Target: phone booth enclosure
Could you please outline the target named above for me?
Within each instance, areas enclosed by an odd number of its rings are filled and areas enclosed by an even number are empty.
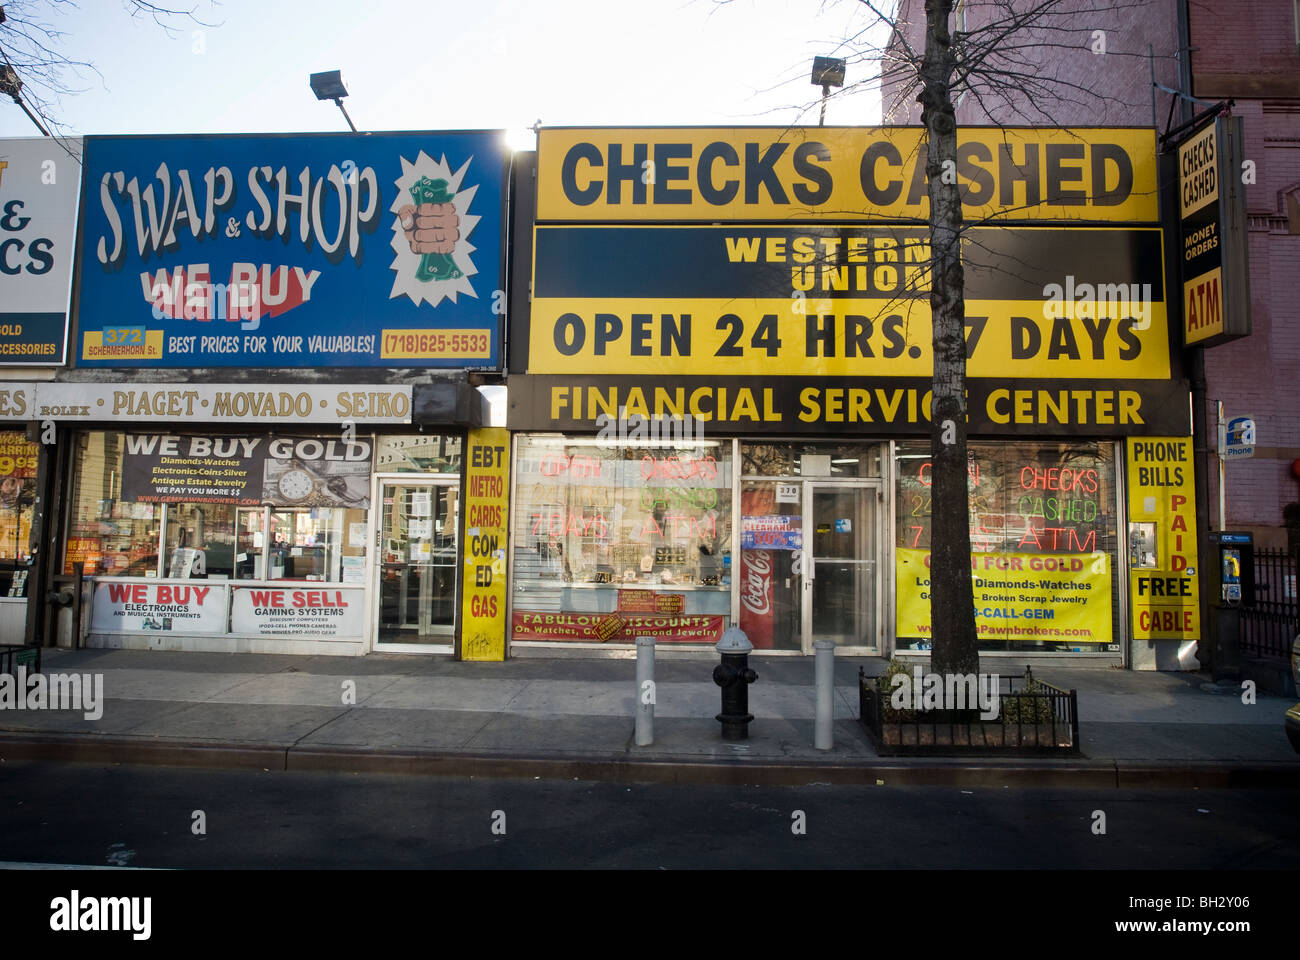
[[[1252,606],[1255,601],[1255,572],[1253,536],[1250,532],[1210,531],[1209,536],[1212,548],[1214,564],[1210,573],[1214,580],[1214,596],[1217,602]]]

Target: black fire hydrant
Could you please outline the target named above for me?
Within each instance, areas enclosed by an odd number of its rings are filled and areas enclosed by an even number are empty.
[[[722,723],[722,735],[724,740],[742,740],[748,737],[748,725],[754,718],[748,711],[748,685],[757,679],[757,673],[748,667],[748,656],[753,647],[743,630],[733,625],[724,631],[715,649],[722,655],[722,663],[714,668],[713,681],[721,687],[721,700],[722,712],[715,717]]]

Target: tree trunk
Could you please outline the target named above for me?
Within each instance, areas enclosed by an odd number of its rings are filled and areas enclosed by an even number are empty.
[[[972,587],[967,458],[966,392],[966,353],[964,323],[964,276],[960,248],[962,209],[956,175],[957,129],[950,85],[955,62],[949,29],[953,0],[926,0],[926,41],[922,72],[922,121],[928,131],[927,164],[931,250],[931,295],[934,358],[931,436],[931,579],[932,671],[939,673],[978,673],[979,665]]]

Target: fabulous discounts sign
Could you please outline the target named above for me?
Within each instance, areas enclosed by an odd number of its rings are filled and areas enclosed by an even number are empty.
[[[72,270],[81,147],[80,139],[29,138],[0,141],[0,366],[62,364],[64,360],[69,288]]]
[[[480,368],[499,367],[500,316],[504,314],[503,251],[505,147],[499,131],[457,133],[265,136],[97,137],[87,138],[77,360],[79,366],[178,367],[402,366]]]

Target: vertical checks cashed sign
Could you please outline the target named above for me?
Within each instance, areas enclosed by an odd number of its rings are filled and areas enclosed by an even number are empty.
[[[1242,137],[1241,118],[1219,118],[1200,129],[1178,147],[1183,315],[1183,341],[1188,346],[1214,346],[1249,334],[1251,327],[1249,291],[1245,238],[1244,190],[1238,180],[1238,151]]]

